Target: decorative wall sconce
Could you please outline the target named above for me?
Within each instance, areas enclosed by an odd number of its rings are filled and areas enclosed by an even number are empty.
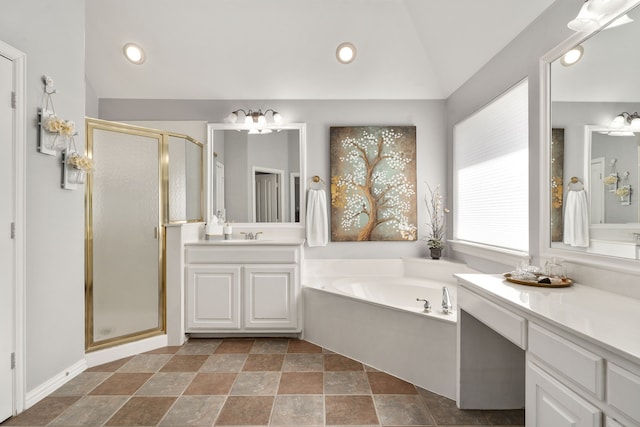
[[[610,162],[610,171],[608,175],[603,179],[603,183],[607,188],[608,192],[615,192],[617,189],[619,178],[617,170],[615,164],[616,166],[617,159],[613,158]]]
[[[41,153],[55,156],[57,152],[68,148],[70,139],[76,134],[75,125],[73,121],[61,119],[57,115],[54,108],[52,95],[56,93],[52,78],[48,76],[43,76],[42,80],[44,84],[43,107],[38,111],[40,128],[38,144],[38,149]]]
[[[631,186],[628,178],[631,172],[627,171],[624,174],[619,187],[615,192],[616,196],[620,197],[620,205],[631,205],[630,198],[632,191]]]
[[[64,149],[61,154],[62,172],[61,187],[64,189],[68,189],[72,190],[76,189],[79,184],[84,184],[86,180],[86,175],[90,173],[94,170],[93,160],[91,158],[78,154],[73,137],[72,137],[69,149]]]
[[[277,126],[283,122],[283,117],[277,112],[272,109],[268,109],[263,113],[259,108],[256,112],[250,109],[246,111],[242,109],[238,109],[229,114],[224,120],[225,122],[233,124],[242,123],[249,126],[249,134],[265,134],[270,133],[274,130],[280,130]],[[244,116],[244,120],[241,122],[237,121],[240,119],[239,115],[241,112]],[[271,122],[267,118],[269,113],[271,113]]]

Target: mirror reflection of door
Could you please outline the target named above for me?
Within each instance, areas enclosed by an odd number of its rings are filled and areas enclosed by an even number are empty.
[[[290,216],[289,220],[295,222],[300,222],[300,174],[297,172],[290,174],[289,200],[290,212]]]
[[[591,159],[590,182],[590,199],[591,203],[590,212],[591,224],[597,224],[604,223],[604,189],[605,187],[603,183],[604,171],[604,158],[602,157]]]
[[[284,171],[272,169],[253,167],[254,183],[254,222],[283,222],[283,195],[282,186]]]
[[[225,194],[224,190],[225,186],[225,173],[224,164],[219,161],[215,161],[215,206],[213,211],[220,217],[220,214],[224,216],[225,210]]]

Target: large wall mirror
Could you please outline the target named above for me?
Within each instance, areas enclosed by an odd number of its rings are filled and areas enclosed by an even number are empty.
[[[304,221],[305,169],[306,133],[304,124],[288,124],[269,133],[252,133],[242,125],[210,123],[209,128],[209,192],[209,217],[215,215],[224,217],[226,221],[238,224],[260,224],[260,226],[285,226],[302,227]]]
[[[571,260],[621,267],[637,268],[640,251],[638,247],[640,231],[640,127],[633,127],[627,118],[640,110],[640,61],[634,41],[640,39],[640,6],[622,13],[624,20],[616,20],[587,37],[577,34],[542,59],[543,105],[549,107],[548,115],[543,115],[543,133],[546,137],[542,149],[542,161],[545,166],[541,218],[542,224],[541,255],[558,256]],[[577,62],[569,66],[562,55],[577,46],[584,56]],[[615,125],[614,119],[623,113],[623,120]]]

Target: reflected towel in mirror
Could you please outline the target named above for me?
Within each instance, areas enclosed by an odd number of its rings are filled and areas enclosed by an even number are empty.
[[[587,205],[587,198],[586,193],[581,182],[570,182],[566,199],[564,221],[564,243],[576,247],[589,247],[589,213]]]
[[[307,242],[309,247],[320,246],[326,246],[328,241],[328,224],[326,202],[326,193],[324,189],[312,189],[308,189],[307,200],[306,223],[306,234]]]

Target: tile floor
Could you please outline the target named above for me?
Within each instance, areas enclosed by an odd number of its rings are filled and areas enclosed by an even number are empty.
[[[524,426],[524,411],[469,411],[457,409],[454,402],[345,357],[325,350],[306,341],[290,339],[194,339],[179,347],[167,347],[88,369],[25,412],[0,424],[4,426],[354,426],[492,426]]]

